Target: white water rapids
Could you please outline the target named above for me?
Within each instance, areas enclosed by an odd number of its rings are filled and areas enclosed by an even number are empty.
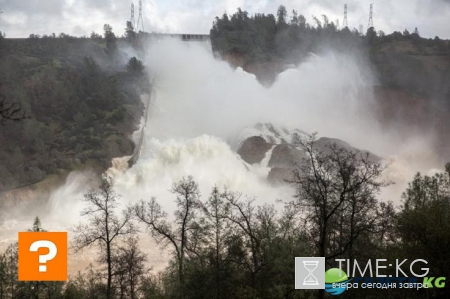
[[[295,69],[289,69],[281,73],[271,88],[264,87],[257,82],[255,76],[229,66],[226,62],[215,59],[204,44],[165,41],[151,46],[143,59],[146,66],[156,77],[141,156],[133,167],[124,171],[113,170],[116,191],[121,195],[122,206],[155,196],[170,216],[175,209],[174,198],[169,191],[173,183],[188,175],[192,175],[199,184],[204,200],[215,184],[256,198],[256,203],[275,203],[276,199],[290,200],[294,192],[290,186],[272,186],[265,181],[269,170],[267,156],[260,165],[248,165],[239,156],[236,151],[245,128],[252,127],[257,123],[269,123],[281,127],[297,128],[310,133],[318,131],[321,136],[339,138],[358,148],[367,150],[393,161],[386,175],[399,184],[384,194],[387,200],[399,201],[401,192],[416,170],[420,170],[423,165],[419,163],[412,164],[416,157],[433,158],[426,146],[427,140],[422,136],[399,144],[396,137],[402,132],[385,133],[381,131],[371,113],[373,102],[372,86],[376,83],[367,64],[354,56],[329,52],[318,56],[312,55]],[[83,207],[82,198],[92,176],[85,173],[72,173],[68,178],[66,184],[53,191],[47,203],[37,208],[13,211],[0,222],[0,234],[3,245],[12,241],[18,232],[30,228],[34,216],[40,216],[44,227],[50,231],[69,230],[81,220],[80,213]],[[150,248],[149,263],[159,270],[165,265],[164,259],[147,234],[140,237]],[[83,255],[71,256],[70,272],[81,270],[96,258],[92,252],[87,252]]]

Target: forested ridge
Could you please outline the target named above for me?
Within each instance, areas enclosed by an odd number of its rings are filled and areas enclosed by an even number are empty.
[[[7,107],[21,110],[15,116],[22,120],[15,121],[2,117],[0,133],[0,190],[3,191],[24,186],[38,182],[53,174],[61,175],[80,168],[94,168],[101,172],[110,166],[112,158],[131,154],[134,146],[130,138],[131,133],[136,129],[144,109],[140,98],[141,94],[149,92],[149,82],[142,65],[137,59],[131,59],[124,54],[121,48],[134,46],[128,39],[117,39],[109,25],[105,25],[105,37],[95,34],[90,38],[76,38],[63,34],[40,37],[32,34],[29,39],[0,39],[0,102]]]
[[[450,57],[450,42],[437,37],[433,38],[422,38],[418,28],[388,34],[373,27],[366,29],[341,26],[335,21],[330,21],[326,15],[313,17],[313,23],[308,23],[305,17],[296,10],[288,11],[285,6],[280,6],[275,14],[264,14],[258,13],[251,15],[246,11],[239,9],[234,13],[229,15],[225,13],[220,17],[216,17],[210,32],[213,50],[220,55],[255,73],[263,81],[272,81],[277,74],[290,64],[298,65],[302,61],[307,58],[310,53],[320,53],[327,50],[350,53],[358,53],[370,58],[374,65],[381,72],[379,77],[385,85],[401,86],[413,75],[419,76],[415,83],[421,83],[419,78],[427,80],[423,85],[433,81],[426,78],[426,62],[420,56],[431,57]],[[399,59],[389,70],[402,73],[403,79],[382,69],[387,60],[391,63]],[[414,73],[409,75],[400,68],[405,67],[411,67],[410,71]],[[421,89],[410,82],[406,87],[415,88],[417,92]],[[443,79],[442,73],[434,75]],[[252,68],[261,66],[261,70]],[[425,71],[421,74],[413,71]],[[437,69],[442,71],[442,65]]]

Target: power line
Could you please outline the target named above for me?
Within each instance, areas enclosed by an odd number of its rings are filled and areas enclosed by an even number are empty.
[[[144,28],[142,12],[142,0],[140,0],[139,3],[139,14],[137,23],[136,27],[136,31],[140,31],[144,32]]]
[[[132,1],[131,6],[131,17],[130,22],[133,29],[134,29],[136,25],[135,21],[134,12],[135,12],[134,8],[134,4]]]
[[[368,29],[372,28],[373,26],[374,28],[373,19],[373,4],[370,4],[370,11],[369,18]]]
[[[347,12],[347,4],[345,4],[344,7],[344,17],[343,24],[343,28],[348,27]]]

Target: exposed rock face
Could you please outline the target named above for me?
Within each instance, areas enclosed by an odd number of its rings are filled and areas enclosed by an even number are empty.
[[[381,158],[376,155],[365,150],[363,150],[353,147],[349,144],[346,142],[339,139],[334,138],[322,137],[316,141],[316,145],[318,149],[325,152],[329,150],[327,146],[334,144],[339,147],[344,149],[354,151],[359,151],[361,154],[366,155],[364,154],[369,154],[369,160],[375,162],[382,160]]]
[[[333,138],[323,137],[319,139],[318,139],[315,144],[318,149],[322,151],[326,151],[328,146],[332,144],[337,144],[335,145],[339,147],[348,150],[355,150],[357,149],[351,146],[346,142],[339,139]]]
[[[248,138],[243,142],[238,150],[238,154],[240,155],[243,160],[250,164],[260,163],[263,158],[264,158],[267,151],[272,148],[273,145],[269,143],[263,138],[259,136],[254,136]]]
[[[268,175],[268,181],[275,184],[281,183],[293,180],[293,171],[298,164],[301,163],[306,156],[304,152],[294,146],[290,144],[282,144],[276,146],[273,150],[268,165],[271,169]]]
[[[281,144],[276,146],[272,152],[272,155],[269,161],[268,166],[274,168],[280,168],[293,169],[297,163],[301,162],[304,157],[305,159],[305,154],[299,149],[292,145],[285,144]]]
[[[251,164],[260,163],[272,147],[273,149],[267,166],[271,168],[267,177],[268,181],[274,184],[284,183],[293,179],[293,170],[306,159],[306,154],[299,146],[295,144],[295,140],[294,135],[305,136],[307,134],[298,129],[290,130],[283,128],[276,128],[269,124],[258,124],[253,128],[246,129],[242,135],[243,140],[237,152],[245,162]],[[318,150],[325,152],[329,150],[328,145],[335,144],[339,147],[349,150],[358,150],[346,142],[335,138],[322,137],[316,141],[315,145]],[[382,159],[370,153],[369,158],[373,161],[378,161]],[[364,155],[368,151],[361,151]]]

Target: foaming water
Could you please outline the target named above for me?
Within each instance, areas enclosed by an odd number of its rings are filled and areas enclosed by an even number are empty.
[[[241,192],[251,197],[256,197],[259,202],[273,203],[277,199],[292,196],[292,190],[286,186],[277,188],[270,186],[266,181],[269,168],[265,165],[249,165],[245,162],[231,149],[229,144],[219,138],[207,135],[201,136],[189,139],[169,139],[163,142],[153,138],[146,140],[141,158],[133,167],[124,173],[115,177],[115,186],[120,193],[131,202],[141,199],[148,199],[152,196],[158,197],[166,210],[173,211],[175,207],[172,196],[168,191],[174,183],[178,181],[184,176],[192,175],[198,182],[203,196],[207,197],[214,186]]]
[[[294,190],[289,186],[271,186],[266,180],[271,150],[259,165],[247,165],[236,152],[242,132],[258,123],[269,123],[277,127],[297,128],[307,133],[318,132],[323,136],[339,138],[358,148],[368,150],[387,159],[392,164],[384,176],[398,184],[383,193],[389,199],[399,202],[401,192],[416,170],[428,169],[433,156],[427,145],[431,136],[399,141],[400,132],[386,133],[380,130],[371,112],[374,104],[372,91],[375,81],[367,64],[357,57],[329,52],[320,56],[312,55],[296,68],[289,69],[280,74],[272,87],[266,88],[259,84],[254,75],[246,73],[240,68],[234,69],[226,62],[215,59],[204,44],[167,41],[150,46],[144,59],[147,69],[153,72],[154,86],[140,158],[132,168],[125,170],[123,160],[115,160],[117,167],[109,172],[114,176],[115,187],[121,196],[121,207],[155,196],[170,216],[175,209],[174,196],[169,191],[172,185],[184,176],[192,175],[199,184],[203,199],[206,199],[214,186],[241,192],[259,203],[274,203],[276,199],[291,200]],[[83,193],[93,185],[92,174],[74,173],[68,177],[66,184],[53,192],[47,203],[38,209],[21,209],[21,218],[5,217],[1,223],[0,231],[5,240],[13,239],[18,231],[30,227],[34,216],[39,215],[45,228],[49,230],[68,230],[80,221]]]
[[[296,68],[288,69],[279,75],[275,83],[269,89],[260,85],[254,75],[244,72],[241,68],[234,69],[226,62],[215,59],[201,44],[166,41],[150,47],[145,63],[155,73],[155,90],[149,115],[142,157],[136,166],[116,178],[118,186],[134,186],[137,181],[147,192],[155,186],[165,186],[165,191],[183,175],[193,175],[206,190],[216,183],[226,185],[230,188],[256,196],[263,195],[263,201],[270,201],[269,197],[289,197],[292,192],[281,191],[267,185],[261,171],[244,164],[234,152],[239,144],[241,134],[245,128],[252,127],[257,123],[269,123],[277,127],[297,128],[308,133],[319,132],[321,136],[339,138],[358,148],[368,150],[384,158],[389,165],[385,178],[396,183],[383,193],[387,199],[399,202],[401,193],[416,171],[427,171],[436,160],[429,146],[434,136],[416,136],[409,138],[398,138],[403,132],[394,130],[388,134],[381,130],[372,112],[375,104],[372,89],[376,82],[368,65],[357,56],[328,52],[320,56],[312,55]],[[233,174],[232,179],[228,178],[227,174]],[[272,192],[257,192],[266,189]]]
[[[290,187],[274,187],[265,182],[269,167],[247,165],[235,152],[240,134],[244,129],[257,123],[270,123],[276,126],[296,127],[309,132],[320,131],[334,137],[356,140],[353,135],[362,127],[355,128],[354,124],[361,116],[360,102],[370,105],[370,93],[364,93],[371,85],[370,73],[347,56],[329,53],[322,57],[313,55],[297,69],[289,69],[282,73],[270,89],[259,84],[254,75],[246,73],[241,68],[233,69],[228,63],[216,59],[201,45],[194,43],[185,43],[166,41],[151,47],[147,54],[146,64],[156,78],[141,155],[137,164],[123,174],[115,176],[116,188],[130,201],[155,196],[162,198],[163,206],[170,210],[174,208],[169,190],[172,184],[187,175],[192,175],[199,183],[203,195],[207,197],[214,184],[258,198],[259,202],[273,202],[277,199],[290,200],[293,192]],[[373,126],[368,120],[363,126]]]

